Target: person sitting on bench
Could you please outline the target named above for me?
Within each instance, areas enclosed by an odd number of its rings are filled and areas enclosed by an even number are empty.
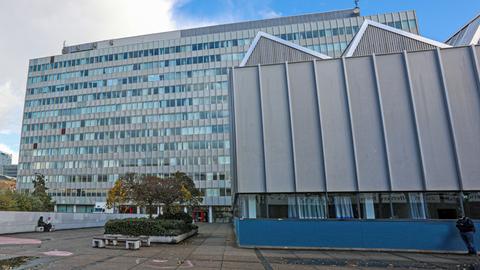
[[[48,223],[44,222],[43,220],[43,216],[40,216],[39,221],[38,219],[37,225],[38,227],[42,227],[44,228],[44,232],[46,232],[50,231],[50,230],[52,226],[50,223]],[[50,217],[48,221],[49,222],[50,222]]]
[[[52,228],[53,226],[51,217],[48,217],[46,222],[44,223],[46,223],[45,230],[50,231],[48,232],[52,231]]]

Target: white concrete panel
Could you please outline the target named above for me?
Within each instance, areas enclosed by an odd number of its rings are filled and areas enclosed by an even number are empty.
[[[271,65],[269,66],[262,66],[261,71],[262,106],[264,121],[265,165],[266,171],[267,192],[291,192],[295,191],[295,183],[291,133],[286,75],[285,65]]]
[[[455,138],[457,154],[458,156],[463,188],[467,190],[476,190],[480,189],[480,121],[480,90],[476,79],[477,74],[474,67],[475,63],[472,59],[471,47],[464,47],[453,50],[444,50],[441,52],[442,60],[445,72],[445,77],[447,84],[447,92],[450,105],[450,110]]]
[[[320,102],[321,130],[323,138],[326,179],[328,191],[352,191],[356,190],[355,168],[352,149],[352,139],[350,131],[349,116],[344,78],[342,72],[342,65],[340,60],[329,60],[327,61],[317,61],[318,94]]]
[[[346,60],[349,88],[351,116],[357,169],[358,186],[360,191],[370,191],[389,190],[387,164],[383,139],[381,119],[372,61],[371,57],[363,57],[361,58],[352,58]]]
[[[130,218],[147,217],[147,215],[127,214],[107,214],[85,213],[69,213],[47,212],[28,212],[6,211],[0,211],[0,234],[6,234],[26,232],[34,232],[39,218],[42,215],[45,221],[49,217],[52,219],[52,223],[55,227],[56,230],[100,227],[104,226],[107,221],[111,219],[119,219]]]
[[[316,90],[313,62],[302,62],[304,63],[288,64],[289,76],[292,119],[292,124],[294,132],[294,141],[297,191],[302,192],[325,191],[325,186],[324,171],[322,141],[320,131],[320,123]]]
[[[400,191],[413,190],[421,190],[423,187],[423,181],[421,163],[418,146],[414,116],[410,97],[408,80],[402,54],[377,56],[377,67],[380,87],[379,91],[382,105],[384,121],[386,141],[392,190]]]
[[[264,151],[262,129],[262,117],[260,100],[260,93],[257,67],[240,69],[234,70],[236,79],[234,89],[236,136],[236,143],[237,155],[236,164],[237,162],[238,192],[265,192]]]
[[[427,51],[423,52],[408,53],[409,64],[412,83],[412,89],[416,114],[419,130],[420,145],[423,157],[423,162],[425,173],[426,190],[455,190],[459,188],[458,184],[457,173],[451,135],[449,130],[448,113],[445,100],[443,96],[443,87],[441,81],[440,72],[435,53],[435,51]]]

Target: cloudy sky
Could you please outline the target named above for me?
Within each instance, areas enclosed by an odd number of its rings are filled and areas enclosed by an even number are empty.
[[[63,42],[69,45],[107,39],[166,31],[171,30],[252,19],[258,19],[289,15],[344,9],[353,7],[353,0],[224,0],[41,0],[0,0],[0,150],[12,153],[17,160],[28,64],[28,59],[60,54]],[[369,14],[402,10],[416,9],[420,22],[420,29],[423,35],[439,40],[444,40],[456,29],[480,12],[480,1],[476,0],[402,0],[361,0],[362,14]]]

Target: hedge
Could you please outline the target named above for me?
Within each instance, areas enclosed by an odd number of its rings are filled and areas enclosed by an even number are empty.
[[[182,220],[166,220],[142,218],[130,218],[128,219],[119,219],[109,220],[105,225],[105,234],[118,234],[134,236],[146,235],[153,236],[176,236],[181,234],[186,233],[194,229],[199,228],[195,225],[186,223]]]
[[[185,223],[190,224],[193,222],[193,219],[191,215],[184,212],[179,212],[177,213],[172,214],[170,213],[166,213],[162,215],[160,215],[156,218],[163,220],[183,220]]]

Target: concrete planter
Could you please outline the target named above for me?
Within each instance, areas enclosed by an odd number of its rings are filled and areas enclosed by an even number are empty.
[[[195,229],[191,231],[180,235],[174,236],[148,236],[150,240],[151,243],[167,243],[174,244],[179,243],[188,238],[198,233],[198,229]],[[105,237],[121,237],[124,235],[112,234],[104,234]],[[140,236],[143,237],[148,237],[146,236]]]
[[[191,231],[180,235],[174,236],[150,236],[150,241],[154,243],[169,243],[174,244],[179,243],[188,238],[198,233],[198,229],[195,229]]]

